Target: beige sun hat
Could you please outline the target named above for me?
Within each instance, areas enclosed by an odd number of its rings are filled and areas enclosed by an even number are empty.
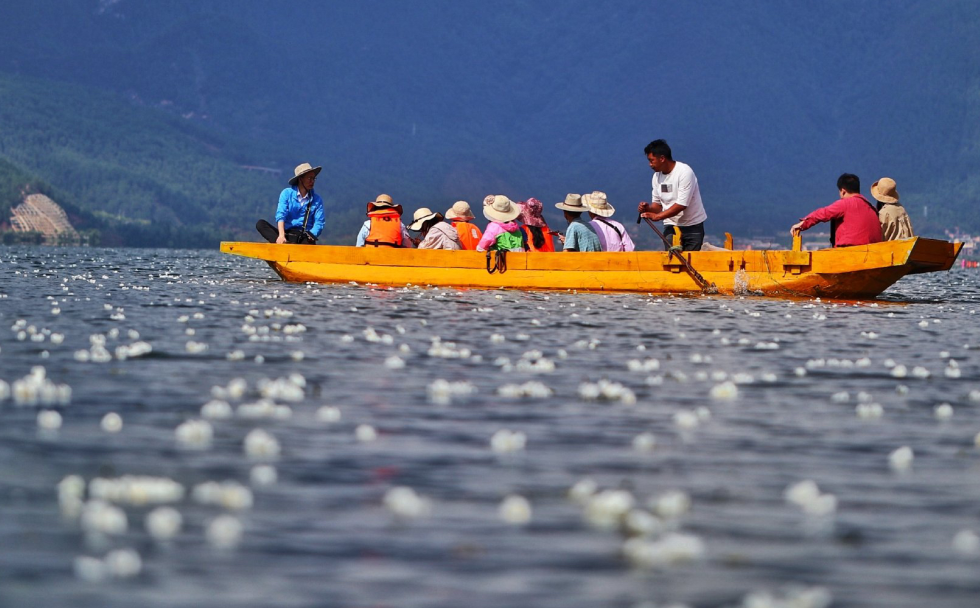
[[[475,219],[468,202],[464,201],[457,201],[445,214],[445,218],[448,220],[470,220]]]
[[[871,195],[877,200],[884,203],[898,203],[899,199],[899,195],[896,182],[891,178],[887,177],[883,177],[871,185]]]
[[[376,200],[367,203],[367,213],[371,213],[373,211],[388,208],[395,209],[400,216],[402,213],[402,209],[401,205],[394,204],[392,198],[386,194],[381,194],[376,197]]]
[[[443,215],[437,212],[433,212],[428,208],[421,208],[414,212],[413,218],[413,222],[409,225],[409,229],[415,231],[420,231],[425,222],[433,218],[443,219]]]
[[[567,194],[564,202],[555,204],[556,208],[573,212],[579,212],[579,213],[588,211],[589,209],[582,200],[582,196],[578,194],[571,193]]]
[[[488,195],[484,200],[484,206],[483,210],[486,218],[492,221],[507,222],[511,221],[517,218],[521,212],[521,208],[507,197],[503,195]]]
[[[590,212],[602,217],[611,217],[615,212],[615,208],[608,202],[606,193],[599,191],[595,191],[590,195],[583,196],[583,200]]]
[[[294,172],[294,176],[288,182],[290,186],[295,186],[301,176],[307,173],[313,172],[317,176],[323,168],[319,166],[314,168],[308,163],[303,163],[295,167]]]

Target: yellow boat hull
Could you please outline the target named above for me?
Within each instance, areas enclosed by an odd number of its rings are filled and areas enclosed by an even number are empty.
[[[486,254],[480,252],[333,246],[281,245],[266,243],[222,242],[221,252],[267,261],[283,280],[293,282],[353,282],[399,286],[408,284],[470,288],[497,288],[538,290],[630,291],[653,293],[681,293],[702,291],[694,280],[667,252],[649,251],[622,253],[507,253],[505,272],[488,273]],[[949,270],[961,250],[962,244],[918,237],[863,246],[808,251],[770,250],[684,252],[689,264],[722,294],[757,293],[777,295],[863,298],[876,296],[907,274]]]

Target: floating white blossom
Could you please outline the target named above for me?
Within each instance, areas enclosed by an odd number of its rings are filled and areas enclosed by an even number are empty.
[[[497,390],[497,394],[502,397],[511,399],[532,398],[546,398],[553,395],[553,390],[541,382],[534,381],[530,381],[523,384],[509,384],[501,386]]]
[[[249,488],[234,481],[227,481],[220,483],[212,481],[199,484],[192,490],[192,496],[196,502],[218,506],[231,510],[239,511],[249,509],[253,506],[253,494]]]
[[[532,509],[528,500],[520,495],[508,495],[501,503],[499,509],[499,516],[506,523],[514,525],[522,525],[530,522],[532,515]]]
[[[733,382],[727,381],[712,387],[709,394],[712,399],[719,400],[724,400],[728,401],[733,400],[738,397],[738,386]]]
[[[91,500],[84,505],[80,519],[81,528],[88,532],[105,534],[109,535],[126,533],[128,524],[125,512],[118,507],[100,500]]]
[[[356,427],[355,434],[357,441],[364,443],[374,442],[378,436],[376,429],[370,425],[366,424],[361,424]]]
[[[884,412],[883,407],[877,403],[860,403],[856,406],[855,411],[858,417],[864,420],[871,420],[880,419]]]
[[[491,438],[490,445],[493,451],[500,453],[509,453],[524,450],[526,445],[526,435],[522,432],[513,432],[507,429],[500,429]]]
[[[612,529],[618,526],[621,518],[632,509],[635,503],[635,499],[631,493],[625,490],[604,490],[590,496],[585,507],[585,518],[592,526],[603,529]]]
[[[656,442],[655,436],[652,433],[644,432],[633,438],[632,442],[633,450],[641,452],[647,452],[651,451],[655,448]]]
[[[204,420],[188,420],[178,426],[175,430],[175,436],[178,443],[184,447],[193,448],[205,448],[210,445],[213,437],[213,428],[210,423]]]
[[[583,478],[574,484],[568,493],[570,499],[579,504],[585,504],[591,496],[596,493],[598,486],[596,482],[590,478]]]
[[[122,418],[116,412],[109,412],[102,419],[100,425],[103,431],[110,433],[116,433],[120,432],[123,426]]]
[[[412,488],[406,487],[395,487],[390,489],[386,492],[383,500],[383,504],[389,512],[397,518],[404,520],[415,519],[429,515],[431,511],[431,501],[417,494]]]
[[[341,412],[339,408],[332,406],[322,406],[317,410],[316,415],[317,420],[322,423],[333,423],[339,421],[341,418]]]
[[[164,506],[156,508],[147,514],[145,521],[145,527],[148,532],[155,540],[164,541],[172,539],[181,530],[183,519],[180,513],[174,508]]]
[[[278,476],[276,468],[270,465],[255,465],[250,472],[250,484],[257,487],[274,485],[278,481]]]
[[[472,383],[465,381],[449,381],[442,379],[437,379],[428,386],[427,391],[430,400],[435,403],[443,404],[447,404],[455,398],[465,397],[475,392],[476,389]]]
[[[206,530],[206,537],[209,543],[218,548],[223,549],[231,549],[235,547],[240,543],[243,532],[243,527],[240,521],[232,515],[221,515],[213,520],[208,526]]]
[[[233,411],[229,403],[223,400],[215,399],[203,405],[201,409],[201,417],[209,419],[227,419],[233,417]]]
[[[636,403],[636,397],[632,390],[619,383],[613,382],[606,380],[600,380],[596,383],[583,383],[579,385],[578,393],[581,398],[588,401],[618,401],[627,405],[632,405]]]
[[[244,441],[244,449],[246,454],[253,459],[273,459],[278,457],[281,451],[279,443],[271,434],[261,429],[254,429],[247,434]]]
[[[674,519],[679,517],[686,513],[690,510],[691,500],[688,494],[679,490],[671,490],[649,501],[649,505],[652,511],[661,517],[667,519]]]
[[[892,469],[899,472],[907,471],[911,467],[914,457],[914,453],[912,449],[906,445],[893,451],[889,456],[889,464]]]
[[[641,568],[663,568],[674,564],[689,562],[700,558],[704,551],[703,542],[696,536],[683,534],[671,533],[655,541],[650,541],[640,537],[631,538],[623,543],[623,553],[633,566]]]
[[[973,531],[968,529],[964,529],[957,532],[952,541],[952,545],[955,551],[959,554],[966,557],[974,557],[980,555],[980,537]]]
[[[934,411],[934,415],[937,420],[944,421],[951,419],[954,413],[953,407],[949,403],[946,403],[935,406]]]
[[[41,410],[37,416],[37,424],[40,429],[47,431],[54,431],[60,429],[62,425],[62,418],[61,414],[53,410]]]

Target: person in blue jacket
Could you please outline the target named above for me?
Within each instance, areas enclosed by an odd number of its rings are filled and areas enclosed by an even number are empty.
[[[281,192],[275,217],[276,227],[263,219],[257,222],[256,229],[267,241],[274,243],[315,244],[324,226],[324,207],[322,198],[313,191],[315,180],[323,167],[313,167],[308,163],[303,163],[294,168],[294,177],[289,180],[289,186]]]

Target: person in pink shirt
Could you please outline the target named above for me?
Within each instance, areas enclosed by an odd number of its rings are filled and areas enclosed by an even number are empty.
[[[881,227],[875,206],[860,194],[860,182],[858,176],[846,173],[840,176],[837,183],[840,199],[828,206],[813,211],[791,227],[791,235],[795,237],[816,224],[829,221],[831,225],[831,235],[830,239],[832,247],[840,247],[864,245],[883,241]]]

